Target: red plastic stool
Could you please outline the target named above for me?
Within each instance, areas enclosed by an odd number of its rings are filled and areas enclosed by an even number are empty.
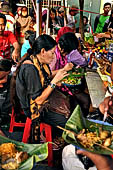
[[[30,136],[31,128],[32,120],[31,119],[27,117],[24,130],[22,141],[24,143],[28,143],[29,138]]]
[[[51,166],[52,168],[53,164],[53,156],[52,143],[52,127],[49,125],[45,123],[40,123],[40,134],[44,129],[45,131],[46,142],[50,142],[48,145],[48,166]]]
[[[14,112],[14,108],[12,108],[11,120],[10,125],[9,132],[13,132],[13,128],[16,126],[17,127],[24,127],[24,131],[22,141],[24,143],[28,143],[28,141],[30,136],[31,128],[32,121],[31,119],[27,117],[26,122],[27,123],[19,123],[15,122],[15,116],[16,114]],[[48,166],[53,166],[53,155],[52,144],[52,127],[49,125],[44,123],[40,123],[40,133],[44,130],[45,130],[46,142],[51,142],[51,143],[48,144]]]
[[[17,122],[19,123],[15,122],[15,117],[16,115],[14,111],[14,108],[12,107],[11,121],[10,124],[9,132],[11,132],[12,134],[14,127],[25,127],[25,123],[21,123]],[[25,113],[20,113],[23,114]]]
[[[16,113],[14,112],[14,108],[12,107],[11,121],[10,124],[9,132],[12,133],[15,126],[16,127],[23,127],[24,128],[23,139],[22,137],[22,142],[27,143],[30,135],[31,126],[31,122],[32,122],[30,118],[27,118],[25,123],[20,123],[15,121]],[[22,114],[24,114],[24,112],[19,113]]]

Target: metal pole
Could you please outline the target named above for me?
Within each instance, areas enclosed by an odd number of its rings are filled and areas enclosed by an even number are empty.
[[[40,0],[36,0],[36,10],[37,8],[36,13],[36,21],[37,27],[36,36],[37,38],[40,34],[40,30],[39,32],[40,29],[40,27],[39,20],[40,20],[39,13],[40,12],[39,7]]]
[[[65,4],[65,0],[63,0],[64,12],[64,25],[65,27],[68,22],[66,12]]]
[[[84,39],[84,35],[83,22],[83,12],[84,4],[84,0],[79,0],[80,10],[80,18],[79,31],[81,34],[82,39]]]
[[[49,28],[49,16],[50,4],[50,0],[48,0],[48,5],[47,12],[47,16],[46,29],[46,34],[50,34],[48,30]]]
[[[26,1],[26,8],[27,6],[27,0]]]
[[[29,0],[28,1],[28,16],[29,14],[30,3]]]

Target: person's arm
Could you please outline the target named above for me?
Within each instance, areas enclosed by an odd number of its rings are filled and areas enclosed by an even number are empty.
[[[0,79],[9,74],[10,72],[11,71],[4,72],[6,71],[0,71]]]
[[[99,15],[97,16],[96,16],[94,24],[94,32],[95,32],[99,21],[100,15]]]
[[[106,97],[103,102],[99,105],[99,109],[103,115],[104,114],[105,114],[106,111],[109,115],[109,113],[112,114],[113,114],[113,93],[112,96]]]
[[[19,42],[14,42],[13,45],[14,49],[12,53],[12,58],[16,63],[17,61],[20,57],[20,47],[18,43]]]
[[[22,44],[21,53],[21,58],[26,54],[28,49],[31,48],[28,40],[27,39],[23,45]]]
[[[13,45],[14,49],[12,53],[12,58],[16,63],[16,60],[18,60],[20,56],[20,48],[19,43],[18,43],[16,38],[14,34],[13,33],[9,31],[8,34],[8,38],[10,43]]]
[[[113,34],[110,35],[109,33],[100,33],[95,36],[98,38],[109,38],[107,39],[112,38]]]
[[[48,86],[45,90],[44,90],[40,96],[35,99],[37,100],[35,100],[37,104],[42,104],[49,96],[54,89],[49,85]],[[52,84],[58,85],[56,84],[59,83],[60,79],[61,80],[69,74],[66,73],[68,72],[63,69],[60,69],[52,80],[51,83]]]
[[[28,95],[29,93],[30,98],[31,98],[36,101],[37,104],[43,104],[44,102],[48,97],[54,89],[55,88],[53,88],[49,85],[43,90],[40,80],[39,74],[34,65],[30,64],[26,66],[28,67],[26,68],[24,68],[24,73],[22,70],[22,80],[26,81],[22,83],[24,83],[25,84]],[[57,74],[55,76],[51,81],[52,84],[57,85],[57,83],[60,83],[58,82],[64,78],[64,77],[68,75],[66,71],[64,69],[60,69],[62,70],[59,70]],[[21,73],[21,69],[20,72],[18,73]]]
[[[0,88],[2,88],[4,83],[8,82],[7,81],[8,73],[9,75],[10,71],[6,72],[5,71],[1,71],[0,74]]]
[[[72,70],[72,69],[74,65],[71,63],[67,63],[64,67],[63,69],[66,71],[68,71]],[[52,73],[52,77],[54,77],[60,69],[58,70],[53,70]]]
[[[71,62],[77,66],[79,65],[79,66],[83,67],[87,66],[88,63],[87,62],[86,58],[81,55],[78,50],[73,50],[75,51],[71,54],[70,55],[69,57],[68,55],[68,62]]]
[[[96,166],[98,170],[113,170],[113,159],[109,156],[102,155],[96,154],[82,150],[77,150],[76,152],[77,154],[81,154],[86,156],[90,158],[94,163]]]

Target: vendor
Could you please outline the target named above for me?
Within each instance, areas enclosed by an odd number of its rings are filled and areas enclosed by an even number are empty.
[[[113,9],[111,12],[110,18],[106,20],[106,21],[103,28],[103,33],[100,33],[96,35],[98,38],[107,38],[112,39],[113,37]]]
[[[106,31],[113,32],[113,9],[111,12],[110,18],[106,20],[103,30],[103,32],[108,32]]]

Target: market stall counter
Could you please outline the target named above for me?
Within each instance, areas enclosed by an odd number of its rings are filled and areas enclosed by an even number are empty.
[[[90,96],[92,104],[92,105],[94,108],[98,108],[100,103],[104,100],[105,96],[105,91],[103,82],[100,77],[98,73],[93,71],[89,71],[91,72],[87,72],[86,76],[86,80]]]

